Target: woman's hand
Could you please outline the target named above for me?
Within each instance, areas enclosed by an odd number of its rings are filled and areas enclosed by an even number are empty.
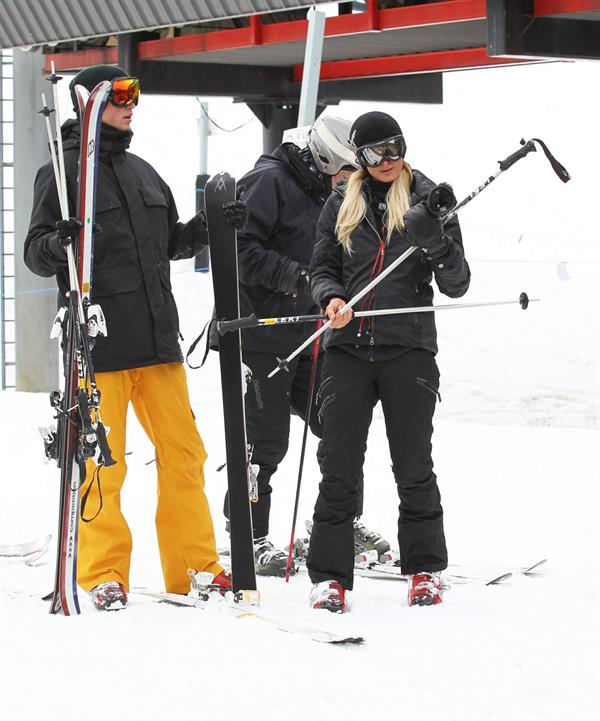
[[[353,312],[351,308],[347,309],[343,315],[339,311],[346,305],[346,301],[340,298],[334,297],[330,301],[325,310],[325,312],[331,322],[331,327],[337,329],[342,328],[348,324],[353,318]]]

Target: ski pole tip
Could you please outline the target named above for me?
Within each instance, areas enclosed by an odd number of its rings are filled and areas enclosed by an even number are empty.
[[[286,370],[284,371],[289,372],[289,364],[287,359],[282,359],[277,357],[278,364],[276,368],[268,374],[268,378],[272,377],[281,370]]]

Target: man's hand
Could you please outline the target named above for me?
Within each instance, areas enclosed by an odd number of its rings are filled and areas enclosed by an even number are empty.
[[[68,246],[72,244],[77,238],[80,230],[83,226],[79,220],[71,216],[69,219],[57,221],[55,226],[60,245],[66,250]]]
[[[329,302],[325,310],[325,312],[331,322],[331,327],[337,329],[342,328],[348,324],[353,318],[353,312],[351,308],[347,309],[343,315],[339,311],[346,305],[347,301],[337,297],[333,297]]]
[[[248,221],[249,213],[247,205],[244,200],[235,200],[223,203],[222,208],[225,219],[230,225],[234,226],[237,231],[242,230],[246,225]]]

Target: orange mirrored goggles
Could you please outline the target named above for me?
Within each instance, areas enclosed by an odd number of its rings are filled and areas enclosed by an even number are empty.
[[[109,100],[115,107],[130,107],[138,104],[140,91],[139,86],[139,79],[133,77],[115,78],[111,83],[111,91],[109,95]]]

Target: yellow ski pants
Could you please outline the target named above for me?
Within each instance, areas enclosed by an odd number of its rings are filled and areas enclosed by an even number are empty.
[[[190,587],[187,568],[219,574],[222,568],[219,564],[210,509],[204,491],[204,464],[206,453],[195,422],[189,399],[185,370],[181,363],[168,363],[120,371],[96,373],[96,378],[101,394],[101,408],[103,423],[110,429],[108,440],[116,465],[98,468],[92,461],[88,461],[82,497],[93,482],[85,510],[85,517],[93,516],[100,503],[95,474],[99,472],[102,497],[102,508],[98,516],[90,523],[80,522],[78,550],[78,582],[87,592],[100,583],[111,580],[121,582],[128,591],[132,535],[120,507],[120,493],[127,471],[125,457],[127,412],[130,401],[137,417],[155,448],[158,479],[158,500],[155,522],[166,591],[186,594]]]

